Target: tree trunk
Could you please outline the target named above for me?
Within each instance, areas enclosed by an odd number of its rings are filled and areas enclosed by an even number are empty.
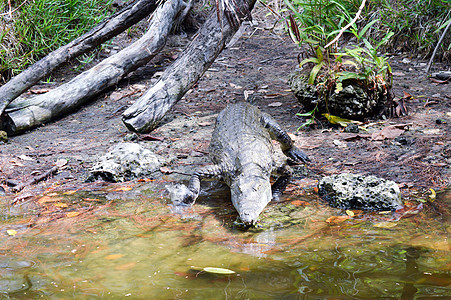
[[[165,70],[159,81],[153,86],[136,102],[124,112],[122,118],[124,123],[130,130],[144,133],[153,130],[166,113],[198,80],[209,67],[224,48],[226,41],[232,37],[240,26],[230,26],[229,22],[222,20],[218,20],[216,13],[212,13],[200,30],[198,34],[183,53],[169,68]],[[238,11],[245,15],[252,10],[256,0],[245,0],[238,5]],[[243,20],[240,18],[239,23]]]
[[[130,46],[103,61],[91,69],[82,73],[69,82],[58,87],[45,94],[40,95],[33,98],[13,102],[6,108],[6,130],[9,135],[14,135],[47,122],[71,111],[80,106],[89,99],[115,84],[128,73],[145,64],[164,46],[167,36],[171,29],[175,18],[183,6],[183,0],[168,0],[159,7],[153,16],[150,27],[146,34]]]
[[[66,45],[54,51],[18,75],[14,77],[4,85],[0,87],[0,116],[2,116],[4,111],[8,104],[41,79],[48,75],[59,66],[63,63],[80,55],[90,50],[113,37],[141,20],[157,8],[157,0],[138,0],[106,20],[103,21],[90,31]]]

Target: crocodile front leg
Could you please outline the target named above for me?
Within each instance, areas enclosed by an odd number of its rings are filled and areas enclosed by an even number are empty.
[[[269,114],[262,113],[261,120],[262,125],[268,130],[272,138],[276,140],[281,144],[281,148],[284,154],[290,158],[294,161],[297,162],[301,161],[305,163],[310,160],[307,155],[300,150],[294,146],[294,143],[285,130],[278,124],[276,120],[272,118]]]
[[[209,165],[196,170],[193,174],[189,182],[188,189],[189,190],[183,198],[181,205],[193,205],[199,194],[200,188],[200,184],[201,178],[215,178],[221,181],[223,172],[222,171],[222,165]]]
[[[280,176],[272,186],[272,197],[274,201],[279,201],[280,197],[286,188],[291,178],[292,174],[292,170],[289,166],[285,165],[283,165],[277,169],[277,174],[281,175]]]

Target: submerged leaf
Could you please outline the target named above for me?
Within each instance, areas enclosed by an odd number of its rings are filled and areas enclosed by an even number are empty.
[[[64,195],[72,195],[76,193],[78,191],[76,190],[70,190],[72,191],[67,191],[62,194]]]
[[[124,256],[124,254],[109,254],[111,255],[107,255],[105,258],[105,259],[110,260],[114,260],[120,258]]]
[[[56,202],[61,200],[61,198],[59,197],[53,197],[53,193],[51,196],[49,193],[49,195],[41,197],[38,201],[39,204],[42,205],[45,203],[52,202]]]
[[[226,275],[230,275],[235,274],[235,272],[231,270],[223,268],[210,267],[207,267],[203,268],[203,271],[210,273],[217,274]]]
[[[380,222],[373,225],[375,227],[387,229],[395,227],[397,224],[398,223],[388,222]]]
[[[345,216],[333,216],[329,217],[326,221],[326,223],[333,224],[335,224],[343,222],[351,218],[351,217],[347,215]]]

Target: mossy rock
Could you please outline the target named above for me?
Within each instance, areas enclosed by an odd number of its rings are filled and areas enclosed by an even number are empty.
[[[327,113],[349,119],[361,120],[367,117],[371,117],[378,113],[385,103],[386,99],[381,93],[370,94],[371,91],[365,90],[359,82],[355,80],[345,80],[342,82],[343,88],[339,93],[331,90],[329,99],[324,99],[319,96],[315,86],[308,83],[308,75],[298,71],[293,73],[289,77],[288,82],[293,92],[300,103],[304,106],[306,110],[312,110],[317,107],[319,113]]]

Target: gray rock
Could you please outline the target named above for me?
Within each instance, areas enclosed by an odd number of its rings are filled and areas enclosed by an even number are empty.
[[[110,151],[101,157],[94,165],[91,170],[91,175],[88,179],[88,181],[92,181],[98,178],[101,178],[106,181],[119,182],[127,181],[142,177],[145,177],[158,170],[163,165],[163,159],[151,151],[142,147],[136,143],[119,143],[113,147]]]
[[[403,207],[400,191],[396,183],[392,181],[383,179],[375,176],[365,176],[346,173],[328,176],[321,179],[318,185],[319,194],[333,207],[345,209],[358,209],[374,211],[377,210],[395,210]]]

